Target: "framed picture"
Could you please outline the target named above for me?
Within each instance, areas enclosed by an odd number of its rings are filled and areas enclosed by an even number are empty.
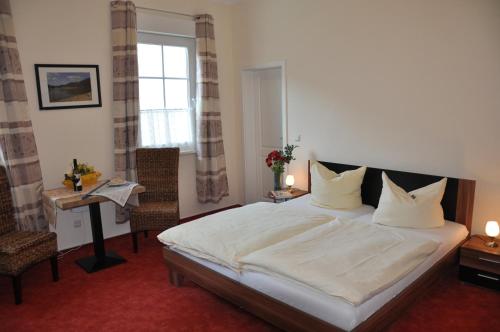
[[[98,65],[70,65],[48,64],[35,64],[35,70],[39,104],[40,110],[65,109],[91,107],[102,107],[101,98],[99,72]]]

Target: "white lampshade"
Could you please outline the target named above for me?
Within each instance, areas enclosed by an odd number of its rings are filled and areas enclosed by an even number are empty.
[[[291,186],[290,187],[294,185],[294,176],[292,175],[287,175],[285,182],[287,186]]]
[[[497,221],[487,221],[485,228],[485,232],[488,236],[493,237],[495,237],[499,235],[500,234],[500,230],[499,225]]]

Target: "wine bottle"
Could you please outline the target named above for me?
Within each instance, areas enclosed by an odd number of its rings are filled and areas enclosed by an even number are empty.
[[[82,191],[82,188],[81,175],[79,170],[78,167],[77,159],[73,159],[73,183],[74,191]]]

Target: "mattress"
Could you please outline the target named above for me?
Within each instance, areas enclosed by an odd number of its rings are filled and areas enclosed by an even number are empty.
[[[220,265],[198,258],[177,250],[181,254],[215,271],[278,300],[345,330],[351,330],[368,318],[386,303],[396,296],[467,237],[468,232],[465,226],[457,223],[446,221],[443,227],[435,229],[399,229],[410,234],[419,234],[441,243],[438,249],[419,266],[394,284],[358,306],[354,306],[340,298],[334,297],[305,285],[301,286],[296,283],[277,276],[272,276],[258,272],[244,271],[239,274]],[[371,223],[373,207],[364,206],[354,211],[330,210],[313,206],[309,204],[310,194],[284,203],[302,207],[306,209],[316,209],[324,213],[329,213],[335,216],[354,219],[361,222]]]

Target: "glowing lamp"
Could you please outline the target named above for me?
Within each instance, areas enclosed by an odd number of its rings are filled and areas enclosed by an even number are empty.
[[[294,176],[292,175],[287,175],[285,182],[288,187],[289,190],[291,190],[291,189],[294,184]]]
[[[497,221],[487,221],[487,222],[485,226],[485,231],[486,235],[490,237],[491,241],[486,243],[486,246],[491,247],[497,247],[498,245],[495,241],[495,237],[499,235],[500,233],[500,229],[499,225]]]

